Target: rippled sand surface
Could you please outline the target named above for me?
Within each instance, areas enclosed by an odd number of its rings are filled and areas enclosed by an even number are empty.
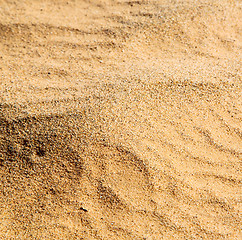
[[[242,5],[240,0],[192,0],[182,1],[176,0],[138,1],[116,0],[74,0],[70,1],[0,0],[0,239],[101,239],[105,240],[134,239],[146,240],[175,239],[241,239],[241,174],[242,140],[242,84],[241,80],[242,32]]]

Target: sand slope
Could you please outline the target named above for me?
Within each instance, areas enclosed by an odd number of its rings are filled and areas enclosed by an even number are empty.
[[[241,219],[242,94],[241,71],[241,26],[242,8],[241,1],[218,0],[214,1],[171,1],[167,0],[149,1],[100,0],[86,1],[29,1],[0,1],[0,239],[179,239],[240,239]]]

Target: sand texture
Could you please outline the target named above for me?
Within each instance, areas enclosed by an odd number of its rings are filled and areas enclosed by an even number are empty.
[[[0,0],[0,239],[64,239],[105,240],[218,239],[241,239],[241,209],[242,112],[242,0],[135,0]]]

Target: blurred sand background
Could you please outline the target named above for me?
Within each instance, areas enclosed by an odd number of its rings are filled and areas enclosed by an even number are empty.
[[[0,239],[138,239],[156,240],[165,239],[241,239],[241,215],[242,91],[241,72],[242,26],[242,2],[238,0],[159,0],[155,1],[101,0],[42,0],[0,0]]]

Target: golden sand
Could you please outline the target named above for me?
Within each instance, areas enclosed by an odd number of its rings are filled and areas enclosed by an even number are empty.
[[[99,0],[51,0],[47,1],[27,0],[0,0],[0,239],[101,239],[105,240],[134,239],[146,240],[175,239],[241,239],[241,195],[242,107],[241,57],[242,41],[242,4],[240,0],[159,0],[155,1]]]

